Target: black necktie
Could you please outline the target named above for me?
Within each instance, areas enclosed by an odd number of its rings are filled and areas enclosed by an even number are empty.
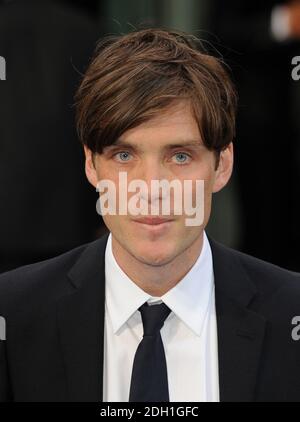
[[[139,308],[143,323],[144,335],[138,347],[134,358],[131,381],[129,398],[129,402],[169,402],[169,396],[167,370],[165,354],[160,331],[167,317],[171,311],[164,303],[156,305],[149,305],[146,303]]]

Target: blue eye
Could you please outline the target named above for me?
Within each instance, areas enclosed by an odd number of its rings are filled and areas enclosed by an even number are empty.
[[[175,156],[180,157],[181,157],[179,161],[176,162],[184,163],[186,162],[188,158],[189,158],[191,157],[187,154],[182,152],[178,152],[180,153],[176,153]]]
[[[129,152],[125,151],[120,151],[122,152],[118,152],[114,155],[117,156],[119,155],[119,157],[122,156],[123,158],[120,158],[120,161],[128,161],[128,157],[130,154]],[[124,158],[125,156],[125,159],[122,159]]]

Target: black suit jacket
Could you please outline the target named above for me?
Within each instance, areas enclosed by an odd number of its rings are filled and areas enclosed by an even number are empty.
[[[0,401],[102,401],[104,319],[105,315],[105,291],[104,254],[108,234],[99,239],[54,258],[5,273],[0,276],[0,315],[5,316],[7,332],[6,341],[0,341]],[[228,248],[209,238],[212,249],[216,291],[220,395],[220,401],[300,401],[300,341],[293,340],[291,332],[294,327],[291,319],[300,313],[300,275],[296,274]]]

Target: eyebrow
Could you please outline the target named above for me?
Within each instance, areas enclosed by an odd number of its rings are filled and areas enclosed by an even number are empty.
[[[164,150],[167,150],[177,148],[185,148],[189,147],[193,148],[200,147],[204,147],[203,143],[202,145],[200,138],[199,140],[178,140],[178,143],[174,141],[174,143],[168,144],[163,147]],[[119,139],[114,143],[104,148],[110,150],[112,150],[122,147],[129,149],[134,150],[138,149],[138,147],[134,145],[133,145],[129,142]]]

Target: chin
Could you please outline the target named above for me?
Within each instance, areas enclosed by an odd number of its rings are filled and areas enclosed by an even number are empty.
[[[140,245],[134,245],[134,249],[135,253],[134,254],[138,260],[147,264],[152,265],[164,265],[171,261],[175,256],[175,248],[171,246],[169,242],[157,242],[157,244],[149,242],[144,242]]]

